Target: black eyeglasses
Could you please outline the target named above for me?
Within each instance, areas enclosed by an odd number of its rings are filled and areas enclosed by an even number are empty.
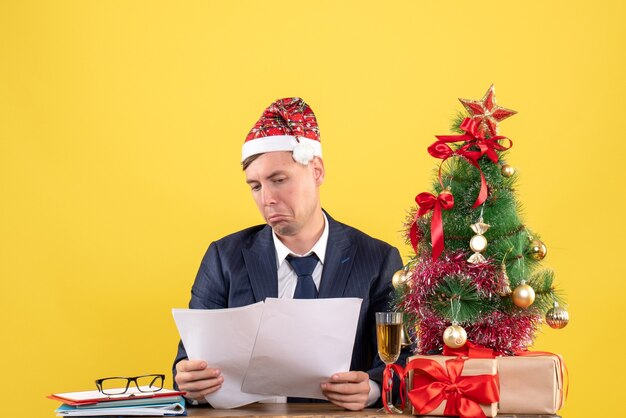
[[[151,374],[132,377],[111,377],[99,379],[95,381],[98,391],[105,395],[118,395],[127,393],[132,382],[134,382],[139,392],[144,393],[156,392],[162,389],[165,375],[161,374]]]

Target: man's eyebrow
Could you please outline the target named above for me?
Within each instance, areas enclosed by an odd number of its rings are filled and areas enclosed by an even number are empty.
[[[282,170],[278,170],[271,173],[267,176],[266,175],[266,179],[270,180],[278,176],[287,174],[286,173],[286,172]],[[257,183],[260,181],[253,179],[247,179],[246,182],[248,184]]]
[[[281,175],[285,175],[286,173],[286,172],[282,170],[278,170],[274,172],[273,172],[265,178],[270,179],[271,179]]]

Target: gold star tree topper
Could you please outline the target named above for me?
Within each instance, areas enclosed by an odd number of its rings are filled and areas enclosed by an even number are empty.
[[[469,113],[472,119],[479,123],[479,129],[484,135],[489,134],[490,138],[498,135],[498,123],[503,120],[517,113],[516,111],[496,105],[495,88],[493,83],[481,100],[458,99]]]

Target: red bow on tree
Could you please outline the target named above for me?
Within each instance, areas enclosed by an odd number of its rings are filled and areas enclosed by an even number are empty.
[[[428,151],[430,155],[443,160],[439,169],[439,178],[441,184],[441,167],[446,160],[454,155],[464,157],[468,162],[479,170],[481,181],[481,187],[477,198],[473,206],[475,208],[482,204],[487,198],[487,184],[483,173],[478,163],[478,159],[485,154],[492,162],[497,163],[499,158],[496,152],[509,149],[512,145],[512,141],[504,136],[494,136],[489,138],[485,138],[484,134],[479,128],[479,123],[473,119],[465,118],[460,127],[465,133],[461,135],[435,136],[439,140],[429,146]],[[448,144],[463,141],[466,143],[454,151]],[[510,143],[506,147],[498,142],[505,139]]]
[[[417,234],[417,218],[423,216],[432,210],[433,214],[431,222],[432,259],[436,260],[444,249],[444,236],[442,220],[442,210],[448,210],[453,208],[454,204],[454,200],[453,196],[448,190],[444,190],[437,196],[427,192],[420,193],[416,196],[415,200],[419,207],[410,230],[410,237],[413,248],[417,252],[418,235]]]
[[[479,404],[490,404],[499,401],[499,388],[496,375],[461,376],[465,360],[458,358],[446,360],[445,370],[440,364],[433,360],[422,358],[410,360],[405,369],[405,373],[413,370],[413,382],[408,394],[409,399],[419,414],[427,414],[435,409],[445,400],[446,402],[444,415],[457,416],[464,418],[482,418],[486,417]]]
[[[484,134],[479,128],[479,123],[473,119],[465,118],[459,128],[466,133],[459,135],[440,135],[435,137],[442,143],[450,143],[463,141],[467,142],[457,151],[461,151],[476,161],[483,155],[487,155],[490,160],[495,163],[499,162],[499,157],[495,151],[501,151],[506,150],[512,147],[512,141],[504,136],[494,136],[486,138]],[[505,139],[509,141],[508,147],[500,144],[499,141]],[[473,147],[478,148],[478,150],[469,150]]]

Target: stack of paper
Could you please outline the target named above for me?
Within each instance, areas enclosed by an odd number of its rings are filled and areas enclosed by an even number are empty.
[[[173,309],[173,315],[189,359],[203,359],[212,367],[219,367],[224,380],[222,388],[204,398],[215,408],[233,408],[277,396],[326,399],[319,386],[335,373],[349,371],[362,299],[355,298],[291,299],[268,298],[263,302],[237,308],[204,310],[198,309]]]
[[[47,398],[64,402],[62,406],[56,409],[57,416],[77,417],[82,416],[109,416],[113,415],[140,416],[170,416],[181,415],[185,413],[185,404],[182,392],[165,389],[152,393],[141,392],[135,388],[129,388],[127,393],[120,395],[105,395],[97,391],[87,391],[53,394]]]

